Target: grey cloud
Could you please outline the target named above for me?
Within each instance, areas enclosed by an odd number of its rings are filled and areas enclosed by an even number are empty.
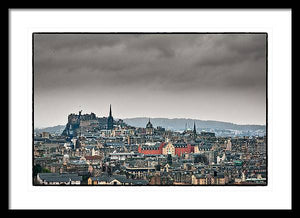
[[[198,62],[196,62],[196,66],[206,66],[213,65],[211,66],[222,65],[232,65],[232,64],[256,60],[257,59],[265,58],[266,50],[266,45],[265,34],[257,35],[253,34],[249,35],[227,35],[226,36],[220,35],[212,36],[208,42],[208,46],[203,46],[203,51],[200,56]]]
[[[81,35],[75,34],[36,34],[34,39],[35,43],[37,49],[50,49],[54,51],[66,50],[73,51],[87,49],[94,47],[100,48],[103,47],[110,47],[115,45],[121,43],[121,38],[117,35],[95,34],[79,34]],[[126,39],[126,35],[121,37]]]
[[[49,96],[54,90],[65,94],[57,97],[61,102],[64,96],[71,96],[80,95],[84,93],[88,96],[101,94],[103,102],[112,96],[108,93],[121,93],[127,96],[143,96],[147,99],[158,99],[153,103],[157,108],[162,102],[162,95],[166,99],[174,99],[176,95],[193,96],[199,93],[199,97],[205,93],[208,97],[215,93],[219,95],[237,92],[246,95],[251,91],[251,96],[255,96],[259,99],[265,96],[266,73],[265,69],[266,57],[266,46],[265,35],[244,34],[112,34],[39,34],[35,36],[34,71],[34,85],[36,98],[40,99],[44,96]],[[264,108],[263,101],[257,100],[257,106]],[[191,105],[195,104],[191,98],[187,103]],[[233,101],[242,100],[237,98]],[[94,104],[91,99],[90,104]]]

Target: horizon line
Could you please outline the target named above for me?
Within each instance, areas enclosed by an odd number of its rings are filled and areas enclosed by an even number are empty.
[[[243,125],[243,126],[247,125],[262,126],[266,126],[266,124],[241,124],[227,121],[215,120],[207,120],[195,118],[181,118],[179,117],[175,118],[157,117],[151,117],[142,116],[138,117],[134,117],[120,118],[116,117],[115,119],[122,119],[120,120],[131,119],[164,119],[173,120],[177,119],[194,120],[209,122],[210,121],[214,122],[218,122],[229,123],[235,125]],[[65,126],[67,124],[56,124],[58,125],[50,126],[40,126],[38,127],[34,126],[34,129],[39,129],[51,127],[63,125]],[[106,116],[101,116],[103,117],[98,117],[96,118],[101,118]]]

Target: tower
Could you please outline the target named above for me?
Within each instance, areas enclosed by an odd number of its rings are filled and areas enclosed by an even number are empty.
[[[111,106],[110,104],[110,109],[109,116],[107,120],[107,130],[112,130],[113,128],[113,120]]]
[[[194,126],[193,133],[194,141],[196,139],[197,135],[196,126],[194,121]]]
[[[232,147],[232,144],[229,138],[227,142],[226,150],[231,151]]]
[[[151,135],[155,132],[154,131],[152,123],[150,121],[150,117],[149,120],[146,126],[146,134]]]

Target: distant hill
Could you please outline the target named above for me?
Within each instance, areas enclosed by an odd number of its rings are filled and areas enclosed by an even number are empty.
[[[51,133],[54,134],[52,133],[60,134],[62,133],[65,127],[65,125],[58,125],[56,126],[51,127],[39,128],[35,128],[34,131],[37,132],[41,133],[42,132],[49,132],[51,135]]]
[[[266,133],[266,125],[240,125],[232,123],[226,122],[206,120],[189,119],[179,118],[170,119],[166,118],[151,118],[150,120],[154,127],[160,126],[169,130],[178,131],[182,131],[187,128],[192,129],[195,121],[197,131],[199,132],[203,130],[208,131],[216,131],[218,135],[222,135],[226,133],[222,131],[218,133],[217,129],[218,130],[230,130],[231,133],[237,131],[243,132],[242,135],[246,132],[255,132]],[[145,117],[138,117],[136,118],[128,118],[122,119],[125,123],[131,126],[138,127],[145,127],[149,119]],[[65,125],[57,125],[57,126],[42,128],[37,128],[33,130],[36,132],[46,132],[58,134],[61,134],[65,128]]]
[[[265,131],[267,126],[263,125],[240,125],[232,123],[226,122],[216,121],[206,120],[208,121],[203,120],[191,119],[177,118],[173,119],[163,118],[151,118],[150,120],[154,127],[161,126],[167,129],[179,131],[186,130],[184,129],[188,128],[192,129],[195,121],[197,131],[198,131],[210,129],[219,129],[219,130],[223,129],[227,129],[241,131]],[[129,125],[139,127],[145,127],[149,119],[150,118],[141,117],[137,117],[139,118],[127,118],[122,120]]]

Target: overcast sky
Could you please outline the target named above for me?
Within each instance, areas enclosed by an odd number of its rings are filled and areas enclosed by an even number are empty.
[[[239,124],[266,124],[266,35],[262,34],[34,34],[34,115],[35,127],[42,127],[66,124],[68,114],[75,113],[82,109],[84,114],[94,112],[98,117],[107,116],[109,111],[109,104],[112,104],[113,116],[117,118],[148,117],[183,118],[190,118],[231,122]]]

